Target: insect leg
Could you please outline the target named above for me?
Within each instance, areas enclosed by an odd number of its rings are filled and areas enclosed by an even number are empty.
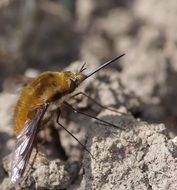
[[[106,125],[111,126],[118,129],[124,130],[124,129],[118,126],[106,121],[96,117],[87,113],[81,111],[73,107],[73,106],[66,102],[64,102],[65,105],[71,109],[76,113],[82,114],[88,117],[93,118],[98,121],[101,122]]]
[[[59,119],[61,114],[61,110],[59,109],[58,109],[58,113],[56,122],[57,122],[58,125],[62,127],[65,131],[75,139],[84,149],[86,151],[90,154],[93,159],[95,159],[93,155],[91,153],[78,139],[69,131],[59,122]]]
[[[99,106],[104,109],[110,110],[110,111],[124,115],[125,115],[125,113],[118,111],[113,108],[105,106],[98,102],[88,95],[86,93],[82,92],[79,92],[70,97],[72,98],[76,97],[74,96],[82,95],[86,97],[93,102]]]

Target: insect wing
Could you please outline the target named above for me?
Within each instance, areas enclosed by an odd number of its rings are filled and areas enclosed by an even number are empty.
[[[43,105],[43,106],[35,110],[35,113],[33,117],[27,120],[23,129],[17,138],[17,142],[13,156],[12,164],[11,177],[11,182],[14,183],[18,182],[22,176],[28,163],[32,150],[34,141],[36,137],[38,129],[38,127],[43,116],[46,110],[48,105],[46,104]]]

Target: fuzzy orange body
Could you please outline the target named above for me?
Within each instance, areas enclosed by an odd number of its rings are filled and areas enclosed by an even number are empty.
[[[59,99],[63,96],[75,90],[76,86],[73,86],[72,82],[73,80],[74,82],[77,77],[75,73],[68,71],[64,72],[45,72],[40,75],[31,81],[22,91],[19,98],[15,108],[14,117],[14,128],[17,135],[20,133],[23,128],[25,123],[29,118],[33,116],[34,111],[45,103],[48,103],[53,102]]]

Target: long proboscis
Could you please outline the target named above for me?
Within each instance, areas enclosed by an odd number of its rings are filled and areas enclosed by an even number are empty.
[[[93,75],[100,70],[112,63],[119,59],[125,55],[125,53],[121,55],[111,60],[110,60],[107,62],[103,64],[94,70],[87,74],[86,73],[86,78],[84,79],[86,79]]]

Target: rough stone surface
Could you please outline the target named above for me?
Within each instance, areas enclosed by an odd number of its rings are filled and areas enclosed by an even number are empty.
[[[92,189],[114,189],[112,190],[121,189],[137,189],[141,190],[158,189],[158,190],[173,189],[177,188],[176,180],[177,168],[176,158],[177,148],[167,137],[166,129],[163,124],[151,125],[145,122],[140,122],[129,116],[113,116],[112,121],[110,118],[105,112],[102,117],[119,124],[126,130],[124,131],[116,130],[94,124],[91,127],[88,137],[87,145],[96,159],[97,160],[90,159],[89,155],[85,154],[83,164],[85,171],[82,186],[83,189],[91,190]]]

